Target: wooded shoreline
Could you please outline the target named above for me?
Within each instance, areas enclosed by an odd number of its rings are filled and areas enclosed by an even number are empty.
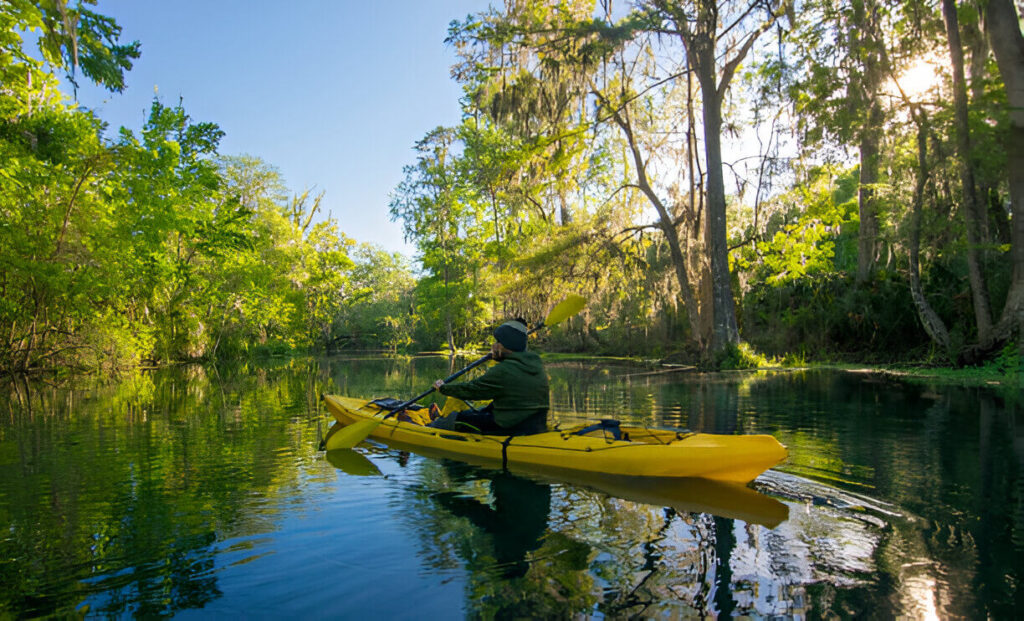
[[[115,129],[67,96],[59,79],[90,80],[117,94],[142,47],[124,41],[115,17],[96,14],[89,3],[3,3],[0,13],[7,35],[0,47],[0,374],[90,373],[308,351],[468,349],[485,342],[493,324],[517,316],[534,322],[569,291],[590,301],[582,315],[545,337],[544,351],[638,356],[721,370],[837,360],[989,368],[1024,374],[1024,21],[1014,0],[915,2],[765,2],[636,0],[614,14],[609,4],[581,1],[557,4],[540,1],[505,4],[451,23],[446,43],[457,53],[451,75],[463,90],[461,123],[427,130],[391,199],[390,211],[416,249],[413,259],[347,237],[344,221],[321,214],[322,193],[289,191],[272,163],[219,152],[223,130],[155,97],[143,130]]]

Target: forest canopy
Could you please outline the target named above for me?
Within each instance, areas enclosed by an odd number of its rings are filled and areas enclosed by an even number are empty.
[[[4,2],[0,7],[4,38],[0,44],[0,214],[0,370],[11,371],[124,368],[304,347],[328,348],[344,338],[391,348],[406,346],[410,338],[397,318],[408,314],[411,275],[403,258],[347,238],[336,220],[320,215],[321,195],[306,191],[290,195],[275,167],[252,156],[226,156],[217,150],[223,133],[217,125],[192,119],[181,103],[170,107],[155,98],[142,131],[112,130],[92,112],[77,105],[62,93],[57,75],[65,73],[73,82],[84,78],[117,92],[139,51],[139,43],[120,43],[120,29],[112,18],[93,13],[84,1],[73,7],[60,3]]]
[[[590,350],[668,355],[674,352],[720,364],[743,355],[741,341],[773,356],[931,359],[972,363],[1009,346],[1024,324],[1024,159],[1024,44],[1019,7],[1008,0],[967,2],[636,0],[623,7],[608,1],[511,1],[451,24],[448,40],[460,57],[451,74],[463,87],[464,118],[458,127],[432,129],[417,146],[419,161],[408,169],[391,207],[417,245],[426,276],[419,284],[454,343],[467,337],[457,331],[482,313],[465,305],[467,297],[494,315],[538,312],[554,290],[576,289],[593,301],[571,347]]]
[[[124,42],[116,19],[93,12],[91,1],[35,3],[22,0],[0,3],[0,288],[0,371],[113,369],[302,349],[458,350],[480,346],[494,322],[518,315],[535,321],[570,290],[589,299],[588,310],[548,337],[548,350],[669,357],[719,366],[740,366],[754,351],[777,358],[922,359],[964,364],[1015,351],[1024,340],[1024,30],[1020,4],[1010,0],[818,1],[635,0],[625,4],[591,0],[509,0],[451,23],[446,42],[458,56],[451,75],[462,88],[462,120],[426,131],[390,200],[390,211],[416,249],[415,261],[348,238],[342,221],[321,214],[322,193],[289,190],[276,168],[256,157],[220,153],[221,128],[155,98],[142,130],[113,129],[61,89],[87,79],[116,94],[141,51],[140,42]]]

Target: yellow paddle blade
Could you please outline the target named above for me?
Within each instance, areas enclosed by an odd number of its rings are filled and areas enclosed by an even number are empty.
[[[339,449],[351,449],[369,436],[372,432],[384,419],[381,417],[359,421],[341,428],[336,432],[329,434],[325,441],[325,450],[329,451]]]
[[[571,294],[552,309],[547,317],[543,322],[545,326],[553,326],[576,314],[586,306],[586,299],[576,294]]]

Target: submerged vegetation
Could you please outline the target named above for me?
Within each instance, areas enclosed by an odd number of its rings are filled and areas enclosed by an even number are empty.
[[[492,322],[515,315],[537,320],[569,290],[588,297],[588,310],[545,338],[547,351],[656,357],[724,369],[821,360],[995,365],[1016,374],[1024,345],[1024,128],[1022,20],[1012,0],[887,2],[871,0],[781,2],[634,0],[624,8],[593,0],[508,2],[451,24],[447,41],[459,58],[451,73],[463,88],[463,118],[457,126],[432,128],[415,146],[416,159],[391,197],[390,211],[417,249],[416,262],[346,237],[344,222],[320,214],[321,195],[290,191],[270,162],[220,153],[221,130],[155,98],[142,131],[115,130],[61,94],[59,74],[119,91],[141,47],[123,43],[116,20],[62,0],[55,3],[7,2],[0,6],[0,282],[0,372],[109,369],[290,351],[295,348],[459,351],[483,343]]]

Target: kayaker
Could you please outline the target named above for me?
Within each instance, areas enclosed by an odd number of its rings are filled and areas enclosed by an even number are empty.
[[[491,347],[492,358],[499,363],[492,366],[481,376],[468,382],[445,384],[443,379],[435,381],[434,386],[441,394],[464,400],[492,400],[483,410],[468,410],[454,413],[431,422],[429,426],[448,429],[472,430],[487,434],[523,435],[546,432],[549,401],[548,381],[540,357],[535,353],[527,350],[528,329],[524,320],[518,319],[502,323],[494,331],[494,341]]]

